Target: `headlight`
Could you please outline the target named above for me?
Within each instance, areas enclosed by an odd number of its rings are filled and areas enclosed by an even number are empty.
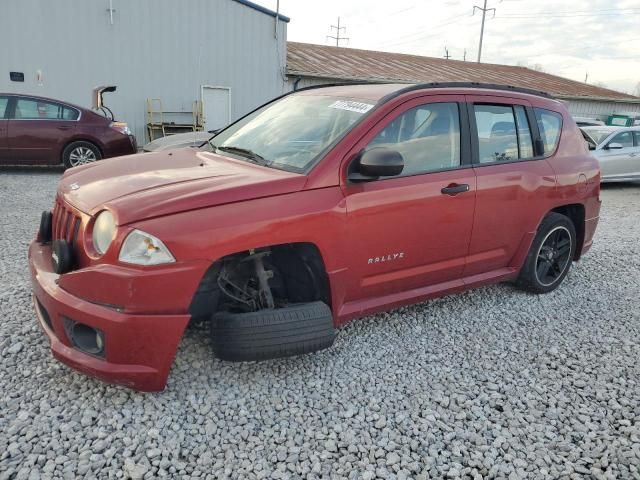
[[[154,265],[175,262],[175,259],[168,249],[158,238],[139,230],[133,230],[126,238],[121,248],[119,255],[119,260],[123,262],[141,265]]]
[[[95,221],[93,228],[93,244],[96,251],[101,255],[106,252],[114,237],[116,229],[115,220],[111,212],[105,210],[99,214]]]

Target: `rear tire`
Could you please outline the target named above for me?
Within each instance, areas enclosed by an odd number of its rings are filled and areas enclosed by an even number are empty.
[[[331,311],[325,303],[319,301],[294,305],[282,308],[245,313],[220,312],[213,315],[211,325],[212,342],[214,353],[219,359],[230,361],[257,361],[291,356],[309,353],[330,347],[333,343],[335,336]]]
[[[94,162],[100,160],[102,157],[101,153],[97,146],[90,142],[86,141],[75,141],[66,146],[63,152],[62,157],[65,168],[69,168]]]
[[[522,290],[534,293],[547,293],[557,288],[565,278],[572,264],[576,249],[576,233],[574,224],[568,217],[552,211],[543,220],[532,243],[530,250],[515,285]]]

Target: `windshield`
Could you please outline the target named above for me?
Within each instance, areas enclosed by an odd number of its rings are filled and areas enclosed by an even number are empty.
[[[588,129],[590,130],[585,130],[588,136],[592,138],[596,144],[597,145],[601,144],[612,132],[610,130]]]
[[[283,98],[265,106],[236,123],[211,139],[210,144],[214,149],[267,166],[271,166],[294,172],[305,172],[317,162],[321,153],[336,140],[346,133],[351,126],[375,105],[371,102],[355,99],[317,95],[294,95]]]

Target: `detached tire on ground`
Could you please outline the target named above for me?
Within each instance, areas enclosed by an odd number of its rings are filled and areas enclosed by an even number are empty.
[[[257,361],[305,354],[328,348],[333,344],[335,332],[330,308],[324,302],[312,302],[271,310],[264,310],[246,313],[238,313],[220,312],[213,315],[211,328],[213,351],[219,359],[230,361]]]
[[[522,290],[534,293],[546,293],[552,291],[560,285],[570,269],[575,254],[577,237],[573,222],[568,217],[552,211],[544,218],[539,227],[527,257],[515,285]]]

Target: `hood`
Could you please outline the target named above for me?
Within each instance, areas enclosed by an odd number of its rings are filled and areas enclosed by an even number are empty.
[[[149,152],[194,146],[199,146],[208,141],[214,134],[207,132],[190,132],[188,133],[177,134],[159,138],[144,145],[143,149],[145,152]]]
[[[60,183],[58,192],[69,204],[86,213],[92,215],[105,208],[112,210],[119,225],[124,225],[132,222],[189,210],[299,191],[306,183],[306,176],[257,165],[198,150],[188,149],[179,149],[114,158],[67,170]]]

